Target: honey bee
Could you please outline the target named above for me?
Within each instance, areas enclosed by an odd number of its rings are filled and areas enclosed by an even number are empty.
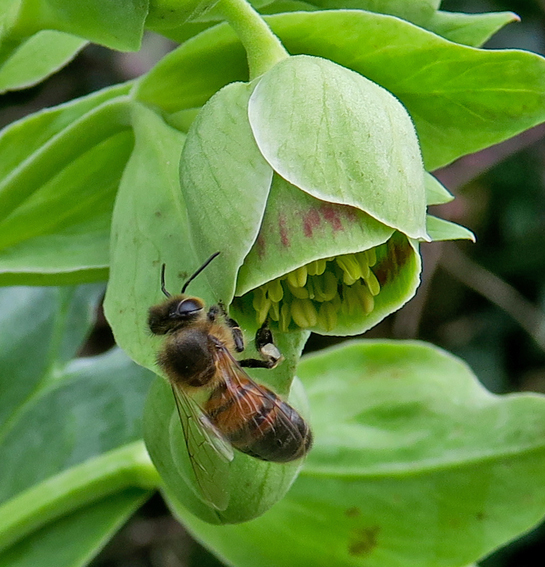
[[[184,284],[180,295],[172,296],[165,288],[165,264],[161,270],[161,290],[167,298],[164,302],[149,309],[148,324],[152,334],[167,336],[156,361],[170,381],[194,474],[200,488],[200,497],[222,510],[227,505],[217,487],[219,472],[215,476],[208,468],[216,456],[227,462],[233,459],[232,447],[257,459],[281,463],[297,460],[306,455],[312,445],[312,436],[309,426],[299,413],[271,390],[253,381],[242,367],[273,369],[284,359],[273,342],[271,332],[265,323],[256,333],[255,345],[262,358],[235,359],[234,353],[241,353],[245,349],[243,333],[237,322],[230,318],[222,304],[215,305],[206,310],[203,300],[185,294],[189,283],[206,268],[211,261],[218,256],[219,251],[210,257]],[[207,393],[205,400],[198,404],[194,400],[194,394]]]

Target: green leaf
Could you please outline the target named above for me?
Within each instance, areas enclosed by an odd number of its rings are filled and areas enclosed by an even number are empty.
[[[136,51],[140,48],[144,27],[145,20],[148,12],[148,0],[118,0],[106,4],[99,0],[21,0],[18,7],[17,16],[13,18],[8,34],[17,37],[29,36],[40,30],[45,29],[55,30],[68,33],[105,46],[114,49],[122,51]]]
[[[0,178],[3,179],[13,174],[16,169],[20,169],[44,146],[64,131],[74,123],[106,102],[129,93],[132,84],[131,82],[104,89],[92,94],[55,107],[37,112],[7,126],[0,131]]]
[[[114,135],[129,129],[129,102],[124,96],[105,102],[82,116],[50,138],[47,142],[37,147],[35,151],[22,161],[5,176],[0,184],[0,200],[1,220],[5,218],[21,203],[31,194],[56,175],[60,171],[93,147]],[[16,136],[20,142],[21,131],[17,131]],[[9,129],[7,138],[14,138],[11,133]],[[37,125],[31,122],[31,129]]]
[[[289,12],[302,11],[315,11],[317,8],[315,4],[301,0],[274,0],[259,8],[259,12],[266,15]]]
[[[134,506],[158,480],[140,441],[142,406],[152,375],[135,365],[118,349],[97,357],[72,359],[92,321],[97,299],[102,295],[102,285],[77,288],[5,288],[0,290],[0,327],[10,331],[1,335],[0,354],[0,387],[3,393],[0,405],[0,458],[2,462],[2,482],[0,486],[0,549],[4,550],[64,515],[130,488],[139,488],[131,499]],[[103,536],[94,527],[95,543],[112,530],[112,521],[101,521]],[[114,519],[124,517],[128,509],[126,505],[115,511]],[[85,531],[85,517],[78,524]],[[14,552],[18,558],[25,545]],[[51,537],[60,537],[52,527]]]
[[[29,535],[61,517],[107,496],[113,495],[130,487],[138,487],[149,490],[157,487],[158,479],[156,471],[151,464],[143,443],[139,441],[108,452],[98,457],[87,459],[83,464],[77,465],[50,477],[9,500],[0,507],[0,518],[2,522],[2,530],[0,534],[0,552],[19,542]]]
[[[467,239],[475,242],[475,235],[468,229],[455,223],[430,215],[427,215],[427,231],[433,241],[438,241],[462,239]]]
[[[435,12],[440,4],[441,0],[412,0],[410,3],[405,0],[311,0],[318,8],[330,10],[334,9],[365,10],[371,12],[390,15],[405,19],[418,25],[424,25]]]
[[[0,374],[0,389],[3,393],[0,406],[0,428],[4,427],[10,416],[34,391],[39,389],[41,382],[55,360],[65,363],[76,354],[77,349],[90,329],[94,305],[102,292],[102,286],[89,285],[75,290],[56,288],[8,288],[0,289],[0,327],[11,331],[0,333],[0,356],[3,370]],[[40,305],[38,313],[32,312],[30,307]]]
[[[413,238],[427,238],[425,230],[425,200],[422,163],[414,128],[406,111],[388,92],[361,76],[324,59],[300,56],[284,60],[262,77],[251,96],[248,113],[253,134],[261,152],[277,173],[296,186],[320,200],[354,206],[387,225]]]
[[[307,1],[297,0],[267,0],[263,1],[255,0],[250,4],[262,14],[275,14],[299,11],[311,11],[341,9],[356,9],[383,14],[389,14],[408,21],[425,28],[440,4],[440,0],[425,0],[408,2],[404,0],[311,0]],[[181,43],[203,31],[215,23],[224,20],[220,10],[216,7],[199,17],[194,21],[168,29],[157,26],[156,28],[175,41]]]
[[[135,146],[125,169],[116,200],[112,220],[111,263],[109,282],[105,300],[105,312],[118,343],[137,363],[154,370],[156,354],[159,343],[150,333],[147,324],[148,308],[163,299],[160,288],[160,272],[162,263],[166,264],[167,289],[181,289],[182,281],[201,264],[191,244],[186,208],[179,183],[179,161],[185,136],[167,125],[160,116],[140,105],[135,105],[132,112]],[[199,278],[194,287],[204,296],[211,293],[204,286],[207,278]]]
[[[215,527],[198,520],[177,504],[175,511],[191,532],[223,560],[239,567],[313,566],[420,567],[453,567],[474,562],[538,523],[545,513],[545,493],[541,485],[545,469],[545,398],[531,393],[499,397],[485,391],[465,364],[439,349],[421,343],[368,341],[351,343],[303,359],[298,372],[309,394],[316,442],[299,477],[285,499],[260,518],[240,526]]]
[[[474,47],[480,47],[494,34],[507,24],[519,21],[519,17],[511,12],[498,12],[479,14],[454,13],[436,10],[440,3],[435,1],[409,2],[405,0],[320,0],[314,1],[292,0],[274,0],[265,2],[252,2],[253,6],[263,15],[279,14],[293,12],[311,12],[323,10],[363,10],[379,14],[395,16],[441,36],[450,41]],[[150,26],[178,43],[183,43],[224,19],[218,9],[213,9],[193,21],[166,28],[158,25]]]
[[[182,45],[167,55],[145,75],[138,80],[132,93],[135,99],[151,106],[157,106],[169,113],[203,106],[216,92],[229,83],[239,80],[246,81],[248,76],[245,50],[232,31],[226,24],[198,36]]]
[[[216,21],[207,21],[203,22],[197,21],[192,21],[186,22],[178,26],[165,28],[163,25],[157,25],[157,22],[150,22],[149,26],[147,21],[146,23],[146,28],[152,31],[159,33],[177,43],[182,44],[189,39],[216,24]]]
[[[150,5],[150,10],[146,20],[146,27],[159,31],[172,28],[184,23],[189,20],[193,21],[199,18],[202,13],[207,14],[218,2],[218,0],[154,0]]]
[[[105,278],[109,262],[109,240],[111,216],[115,197],[124,166],[129,156],[133,141],[131,132],[121,132],[98,144],[73,160],[40,187],[5,218],[0,223],[0,283],[53,283],[86,281]]]
[[[10,417],[2,430],[3,482],[0,494],[2,502],[41,481],[73,467],[82,462],[139,439],[141,432],[140,418],[146,393],[150,383],[151,374],[131,363],[121,351],[115,350],[108,354],[88,359],[76,360],[67,366],[59,377],[41,376],[41,383],[50,380],[56,383],[46,390],[42,385],[39,396],[35,391],[32,401],[10,409]],[[40,468],[34,466],[46,440],[49,454],[40,456]],[[110,404],[115,404],[118,409],[110,416]],[[35,433],[37,426],[40,431],[40,437],[36,438]],[[25,452],[19,451],[22,443],[26,448]]]
[[[512,12],[497,12],[478,14],[455,13],[442,11],[436,11],[425,27],[431,31],[453,42],[475,47],[479,47],[485,43],[488,39],[507,24],[520,21],[520,18]]]
[[[109,227],[114,198],[122,172],[133,142],[127,119],[127,100],[121,97],[110,98],[128,88],[124,86],[34,116],[6,128],[0,138],[0,152],[5,175],[0,186],[0,199],[3,215],[0,221],[0,282],[4,285],[25,283],[38,284],[72,283],[105,279],[107,274]]]
[[[204,277],[214,284],[215,297],[228,305],[233,298],[238,270],[255,241],[261,224],[272,180],[273,171],[259,151],[248,121],[248,101],[253,88],[249,85],[238,83],[227,86],[214,96],[203,108],[190,128],[182,154],[180,169],[181,186],[188,209],[192,240],[200,258],[204,259],[219,250],[222,254],[207,270]]]
[[[312,0],[305,2],[297,0],[289,2],[285,1],[255,0],[250,3],[262,13],[274,13],[294,11],[298,6],[305,10],[328,10],[339,9],[364,10],[377,13],[394,15],[420,25],[427,21],[435,12],[440,4],[440,0],[413,0],[409,3],[405,0]],[[220,21],[223,19],[220,7],[215,7],[196,19],[200,21]]]
[[[0,94],[7,91],[21,89],[33,86],[57,71],[73,59],[86,44],[85,40],[65,33],[48,30],[44,30],[34,35],[22,43],[0,67]]]
[[[434,176],[429,173],[425,173],[425,184],[427,205],[436,205],[451,202],[455,198]]]
[[[88,564],[121,526],[144,501],[150,494],[142,489],[132,488],[120,492],[68,514],[38,530],[0,554],[0,567],[31,567],[51,565],[58,567],[82,567]]]
[[[445,165],[458,158],[509,138],[545,120],[545,60],[536,54],[514,50],[481,50],[452,43],[434,34],[397,18],[361,11],[340,10],[332,11],[279,14],[265,18],[291,54],[303,53],[326,58],[359,73],[388,90],[401,101],[413,119],[420,142],[426,168],[431,171]],[[220,25],[200,34],[167,56],[139,85],[137,96],[170,112],[202,105],[223,83],[248,79],[244,54],[236,37],[227,26]],[[342,37],[342,41],[323,42],[324,37]],[[187,81],[187,70],[191,64],[191,82]],[[175,71],[178,62],[181,71]]]
[[[110,219],[102,216],[55,233],[42,235],[0,251],[0,284],[4,286],[11,285],[63,285],[106,281],[108,277],[108,255]]]
[[[386,15],[396,16],[435,33],[453,42],[478,47],[484,43],[495,33],[507,24],[521,20],[513,12],[499,12],[479,14],[451,13],[437,10],[440,3],[435,1],[409,2],[401,0],[316,0],[307,3],[299,0],[276,0],[259,9],[262,14],[276,14],[284,12],[303,11],[313,11],[321,9],[358,9]]]

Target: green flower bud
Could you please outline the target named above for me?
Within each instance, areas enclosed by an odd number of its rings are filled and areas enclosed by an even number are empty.
[[[180,164],[181,202],[180,217],[188,220],[182,268],[189,273],[215,252],[222,252],[192,284],[191,293],[203,298],[208,306],[221,300],[241,325],[250,344],[257,328],[267,320],[285,361],[268,373],[266,379],[279,395],[287,395],[308,330],[341,335],[361,333],[410,300],[419,283],[420,264],[418,241],[458,234],[451,224],[426,218],[427,194],[434,200],[447,198],[442,188],[425,174],[414,128],[406,110],[390,93],[360,75],[324,59],[299,55],[284,60],[251,84],[233,83],[223,88],[204,105],[188,132]],[[171,476],[168,486],[193,513],[206,520],[227,523],[248,520],[263,512],[283,496],[302,465],[265,464],[235,451],[228,488],[229,499],[212,511],[189,479],[190,492],[176,486],[176,480],[183,472],[182,459],[158,461],[163,477]],[[165,426],[152,419],[146,442],[163,457],[165,441],[158,436]],[[154,416],[168,401],[167,391],[157,391],[157,404],[148,413]],[[180,442],[175,439],[171,446],[182,451]]]
[[[309,329],[319,333],[354,334],[365,331],[412,298],[419,283],[420,264],[418,241],[429,240],[426,215],[427,193],[440,198],[445,194],[435,181],[430,183],[424,170],[414,127],[405,109],[392,94],[358,74],[326,60],[307,56],[295,56],[282,61],[251,84],[234,83],[221,90],[205,105],[189,131],[181,160],[181,182],[196,250],[202,259],[219,250],[223,253],[209,272],[209,281],[214,281],[214,297],[234,306],[234,314],[251,327],[270,319],[272,330]],[[335,300],[338,309],[322,305]]]

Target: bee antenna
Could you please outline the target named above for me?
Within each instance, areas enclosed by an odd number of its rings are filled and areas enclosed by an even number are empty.
[[[171,295],[166,289],[165,284],[165,272],[166,264],[162,263],[161,274],[161,290],[166,297],[170,299]]]
[[[185,283],[182,288],[181,293],[184,294],[190,282],[196,278],[212,261],[214,259],[221,253],[218,251],[211,256]]]

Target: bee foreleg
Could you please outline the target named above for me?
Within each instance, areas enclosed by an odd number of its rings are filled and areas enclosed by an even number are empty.
[[[255,344],[256,348],[259,352],[263,354],[263,349],[269,345],[274,346],[274,343],[272,333],[268,326],[267,320],[266,320],[258,330],[257,330],[255,338]],[[281,356],[279,351],[275,348],[278,355],[277,359]],[[266,352],[263,356],[268,356]]]
[[[274,359],[263,360],[248,358],[250,359],[245,359],[237,361],[241,367],[252,368],[262,368],[271,369],[277,366],[280,361],[279,359],[274,360]]]
[[[274,344],[272,334],[266,322],[256,331],[255,344],[256,348],[263,358],[263,360],[255,359],[246,359],[238,362],[242,367],[256,368],[265,368],[270,369],[274,368],[283,360],[283,356]]]
[[[214,306],[211,306],[207,313],[207,316],[210,322],[214,323],[222,312],[221,308],[217,305],[212,305]]]
[[[217,306],[213,306],[211,309],[215,308],[215,313],[216,317],[220,312],[223,317],[225,322],[231,331],[232,336],[234,341],[235,347],[236,352],[241,352],[245,349],[244,338],[243,333],[237,321],[229,317],[226,309],[223,303],[220,301]]]

